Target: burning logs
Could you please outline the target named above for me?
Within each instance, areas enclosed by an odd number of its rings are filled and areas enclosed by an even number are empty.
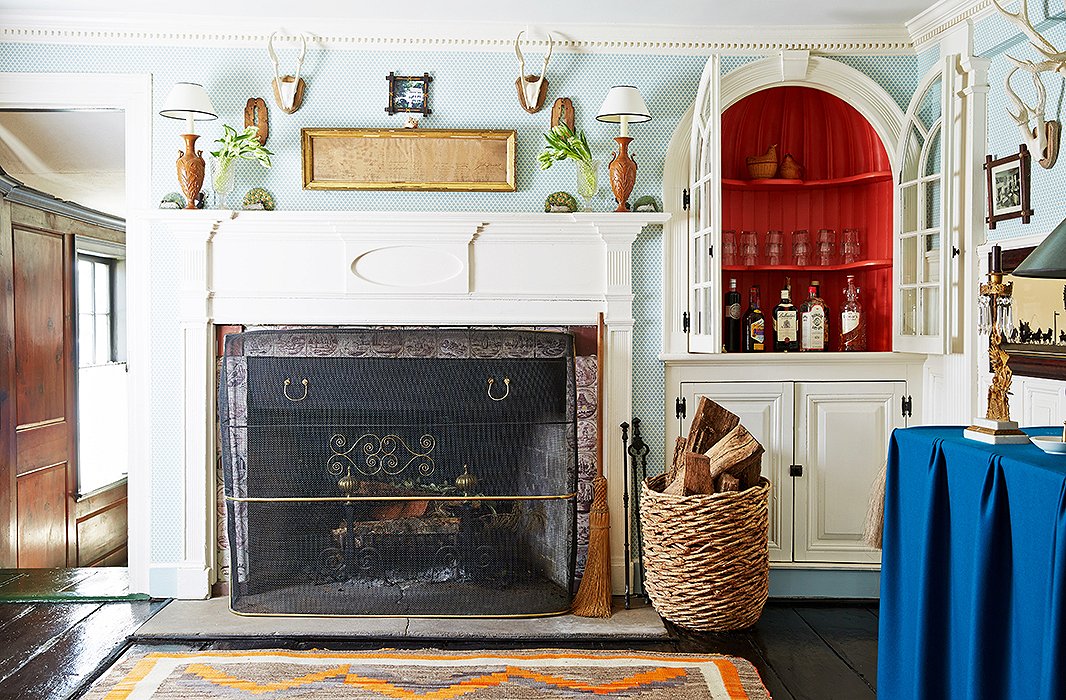
[[[687,438],[677,438],[672,462],[667,468],[665,493],[673,495],[711,494],[729,491],[742,491],[758,484],[764,449],[745,427],[740,424],[739,417],[705,397],[701,397],[692,421]]]

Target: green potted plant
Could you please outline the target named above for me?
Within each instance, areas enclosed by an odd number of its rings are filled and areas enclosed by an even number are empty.
[[[564,123],[560,123],[544,135],[548,145],[538,157],[542,169],[550,168],[556,161],[567,159],[576,161],[578,169],[578,193],[585,201],[585,211],[591,210],[590,202],[597,192],[598,161],[593,159],[584,131],[573,131]]]
[[[260,143],[257,136],[259,130],[253,124],[240,132],[223,123],[223,135],[214,142],[220,146],[210,154],[215,158],[212,162],[212,186],[219,198],[219,208],[226,208],[226,197],[233,190],[235,165],[238,160],[256,161],[265,168],[271,167],[270,155],[274,155]]]

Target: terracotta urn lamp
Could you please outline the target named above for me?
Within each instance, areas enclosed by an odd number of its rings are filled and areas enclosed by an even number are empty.
[[[628,199],[632,191],[635,181],[637,165],[628,152],[628,146],[632,140],[628,134],[628,127],[630,123],[644,122],[650,120],[651,116],[646,104],[636,87],[620,85],[611,87],[596,117],[599,121],[620,124],[620,136],[614,139],[619,145],[619,150],[614,156],[609,166],[609,173],[612,190],[618,203],[617,212],[629,212]]]
[[[169,118],[186,120],[187,132],[181,136],[185,141],[185,152],[179,151],[179,157],[176,164],[179,183],[186,199],[186,209],[196,209],[196,200],[201,191],[204,179],[205,163],[201,151],[195,151],[195,143],[198,137],[194,128],[194,121],[204,121],[217,119],[211,100],[202,86],[196,83],[180,82],[175,84],[168,96],[160,115]]]

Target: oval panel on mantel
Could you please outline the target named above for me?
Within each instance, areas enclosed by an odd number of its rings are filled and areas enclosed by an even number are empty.
[[[436,285],[453,279],[464,271],[464,262],[448,251],[422,246],[393,246],[373,250],[363,253],[352,262],[351,267],[353,274],[359,278],[376,285],[395,287],[420,287]]]

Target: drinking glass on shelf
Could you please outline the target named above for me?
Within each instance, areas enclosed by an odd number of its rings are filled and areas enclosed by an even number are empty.
[[[809,232],[805,229],[801,229],[792,231],[792,247],[794,263],[798,266],[803,267],[810,265],[811,244]]]
[[[843,230],[843,238],[842,247],[843,263],[848,264],[858,262],[861,258],[861,247],[858,229],[852,228],[847,228]]]
[[[835,230],[824,228],[819,230],[817,240],[817,264],[821,266],[828,266],[834,264],[836,256],[836,235]]]
[[[767,232],[766,243],[767,264],[772,266],[783,265],[782,252],[783,254],[783,238],[782,231],[778,230],[771,230]]]
[[[740,252],[743,265],[750,267],[757,265],[758,255],[758,240],[756,231],[742,231],[740,238]]]
[[[737,263],[737,239],[735,230],[726,230],[722,232],[722,266],[735,266]]]

